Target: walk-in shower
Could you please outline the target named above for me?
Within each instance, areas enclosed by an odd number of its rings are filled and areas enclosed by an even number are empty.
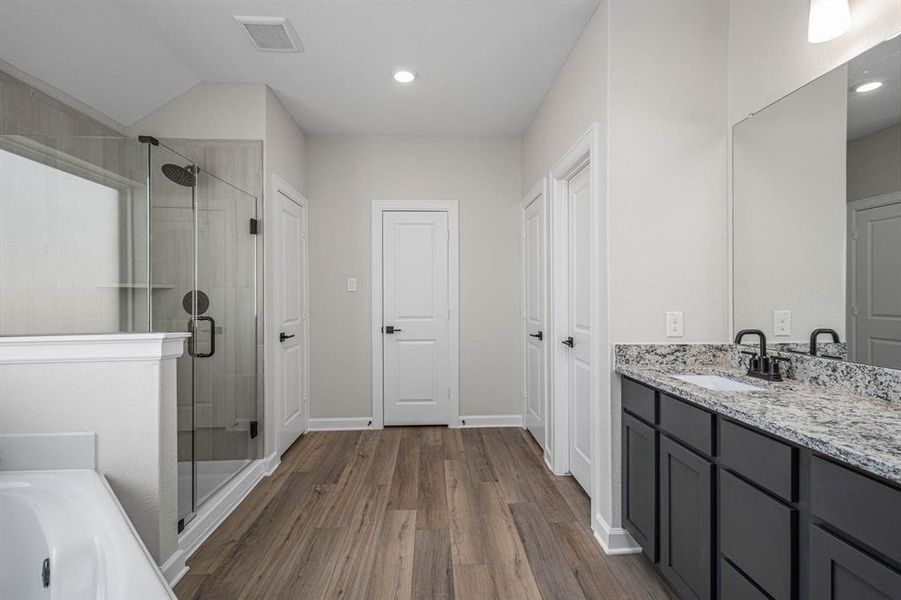
[[[228,143],[192,141],[163,143],[153,138],[53,138],[19,135],[1,135],[0,146],[0,287],[4,292],[0,310],[0,335],[94,334],[128,332],[191,332],[186,353],[177,362],[178,492],[179,528],[189,521],[206,499],[252,460],[260,456],[262,435],[258,423],[259,402],[257,313],[260,296],[259,239],[255,236],[258,198],[226,180],[234,170],[259,174],[258,153],[233,155]]]

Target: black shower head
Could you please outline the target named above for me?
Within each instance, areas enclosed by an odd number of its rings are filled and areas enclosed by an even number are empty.
[[[196,180],[195,174],[198,168],[193,165],[189,165],[185,167],[170,163],[162,165],[161,170],[166,177],[175,183],[187,187],[194,187]]]

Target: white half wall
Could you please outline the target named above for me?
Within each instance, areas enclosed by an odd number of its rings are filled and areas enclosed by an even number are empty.
[[[177,519],[176,392],[176,358],[182,354],[186,334],[118,334],[95,336],[0,337],[0,434],[95,432],[97,470],[106,476],[113,490],[157,564],[164,564],[178,549]]]
[[[464,415],[509,415],[521,411],[521,382],[519,316],[520,272],[519,259],[520,143],[518,139],[485,138],[371,137],[308,136],[310,214],[311,324],[311,417],[315,419],[345,419],[371,416],[371,292],[370,221],[372,200],[458,200],[460,221],[460,412]],[[346,278],[357,278],[357,292],[346,292]]]

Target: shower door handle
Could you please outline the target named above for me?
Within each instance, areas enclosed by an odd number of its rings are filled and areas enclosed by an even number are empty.
[[[190,355],[196,358],[207,358],[212,357],[215,353],[216,326],[215,321],[211,316],[201,315],[189,321],[189,325],[192,333],[192,337],[189,341],[188,349]],[[208,353],[194,353],[194,339],[196,338],[197,332],[196,321],[208,321],[210,324],[210,347]]]

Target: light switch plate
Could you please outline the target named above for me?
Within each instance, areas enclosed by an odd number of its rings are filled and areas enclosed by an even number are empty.
[[[773,312],[773,336],[791,336],[791,311],[785,310],[777,310]]]
[[[357,280],[354,278],[348,278],[347,281],[347,291],[350,292],[356,292],[357,288]]]
[[[680,311],[666,311],[666,337],[683,337],[683,313]]]

